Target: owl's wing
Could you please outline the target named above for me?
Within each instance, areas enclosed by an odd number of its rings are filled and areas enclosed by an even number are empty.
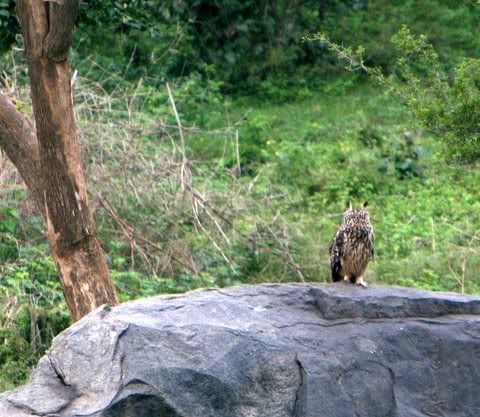
[[[329,248],[331,273],[332,279],[335,282],[343,280],[343,273],[341,263],[341,259],[343,255],[344,251],[345,237],[344,231],[340,229],[335,235],[331,243]]]
[[[373,229],[369,232],[368,239],[369,237],[369,242],[370,256],[371,259],[374,259],[375,255],[375,251],[374,244],[375,238],[374,234]]]

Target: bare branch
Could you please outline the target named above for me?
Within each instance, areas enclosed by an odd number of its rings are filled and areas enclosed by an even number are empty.
[[[150,240],[144,236],[140,234],[135,234],[134,228],[125,222],[118,214],[113,208],[109,202],[104,198],[100,196],[100,202],[104,208],[108,211],[113,219],[120,227],[125,236],[130,240],[132,246],[136,248],[145,260],[146,256],[137,243],[136,244],[135,238],[142,241],[147,244],[162,252],[166,252],[166,250],[156,243]],[[170,255],[171,259],[192,272],[196,274],[199,272],[195,268],[187,264],[173,256]]]
[[[27,118],[21,112],[17,110],[11,99],[0,94],[0,147],[11,161],[15,165],[30,191],[36,208],[39,213],[44,213],[43,192],[43,187],[39,155],[38,147],[36,137],[35,130]]]
[[[181,179],[182,189],[185,190],[185,183],[189,184],[190,174],[188,166],[188,161],[186,155],[186,148],[183,130],[181,122],[175,103],[170,87],[168,83],[166,83],[166,87],[168,92],[171,103],[176,119],[178,127],[181,144],[182,159],[181,172]]]

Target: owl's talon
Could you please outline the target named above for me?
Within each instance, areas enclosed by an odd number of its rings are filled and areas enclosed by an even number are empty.
[[[362,279],[364,278],[359,278],[361,279],[357,280],[355,284],[358,286],[362,286],[364,288],[368,288],[368,283],[367,283]]]

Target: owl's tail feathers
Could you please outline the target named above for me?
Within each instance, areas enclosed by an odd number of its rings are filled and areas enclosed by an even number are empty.
[[[331,274],[333,282],[337,282],[342,281],[344,277],[343,274],[341,266],[340,259],[332,259],[331,262]]]

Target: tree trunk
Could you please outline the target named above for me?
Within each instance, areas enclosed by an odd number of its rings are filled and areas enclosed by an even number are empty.
[[[36,127],[36,142],[34,131],[6,97],[0,97],[0,145],[16,166],[32,193],[35,203],[44,214],[47,224],[47,231],[53,257],[57,266],[65,297],[73,319],[77,320],[101,304],[118,304],[117,295],[96,233],[96,229],[88,203],[82,163],[76,135],[76,125],[70,81],[70,72],[67,59],[80,0],[47,1],[41,0],[18,0],[18,12],[23,34],[31,84],[32,101]]]

